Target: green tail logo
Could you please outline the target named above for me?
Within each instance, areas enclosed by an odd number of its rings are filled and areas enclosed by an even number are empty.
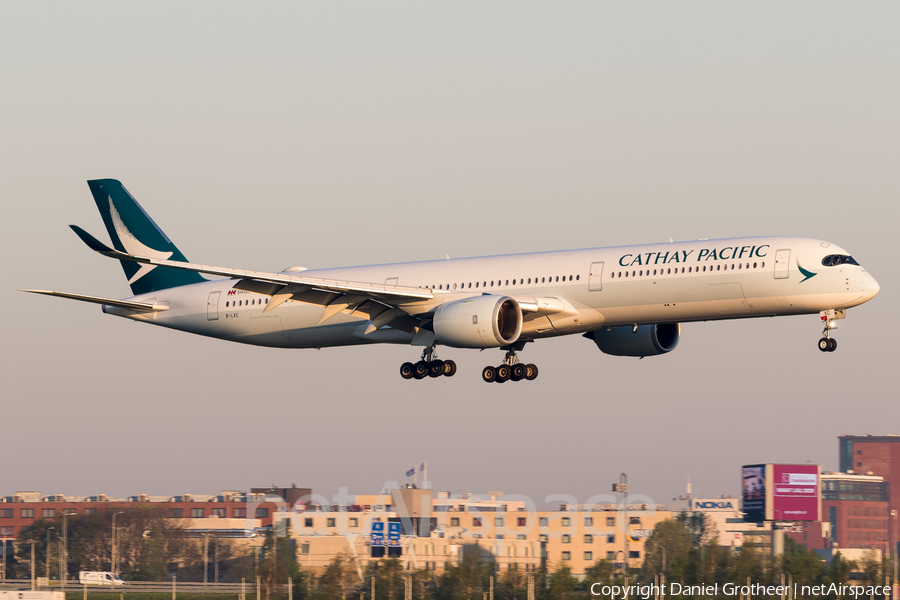
[[[818,274],[804,269],[800,264],[798,259],[797,261],[797,266],[799,270],[804,277],[799,283],[802,283]]]

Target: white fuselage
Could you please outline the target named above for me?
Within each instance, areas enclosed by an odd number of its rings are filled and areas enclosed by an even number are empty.
[[[602,327],[818,313],[824,310],[854,307],[876,296],[880,287],[863,267],[856,265],[823,266],[823,257],[847,252],[823,240],[789,237],[753,237],[559,251],[303,271],[303,276],[431,288],[437,300],[447,302],[483,294],[504,295],[526,301],[530,298],[554,298],[567,308],[552,315],[526,316],[521,336],[525,340],[588,332]],[[198,334],[255,345],[302,348],[371,343],[411,343],[412,333],[387,328],[363,335],[370,322],[362,315],[340,314],[319,325],[323,306],[289,301],[264,314],[268,296],[234,289],[235,280],[225,279],[163,290],[133,298],[167,306],[169,310],[147,313],[104,305],[104,312]]]

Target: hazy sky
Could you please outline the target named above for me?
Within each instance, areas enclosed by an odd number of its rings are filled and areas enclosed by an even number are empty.
[[[664,502],[692,479],[696,495],[737,493],[741,463],[809,460],[836,470],[838,434],[900,432],[897,384],[897,227],[900,192],[900,4],[817,2],[321,3],[6,3],[0,8],[0,191],[2,195],[3,311],[0,496],[23,490],[71,494],[203,493],[292,482],[320,493],[373,492],[425,459],[437,490],[590,497],[627,472],[631,490]],[[837,353],[820,354],[818,315],[685,325],[677,352],[641,360],[606,356],[581,336],[533,343],[520,356],[541,368],[536,382],[484,385],[479,370],[500,360],[501,351],[441,350],[460,365],[456,377],[404,382],[397,373],[401,362],[418,358],[420,349],[398,346],[311,350],[266,349],[201,338],[103,315],[96,306],[15,292],[24,286],[122,298],[130,293],[119,264],[90,252],[66,227],[73,222],[107,240],[85,179],[119,178],[193,262],[270,271],[530,251],[745,235],[794,235],[825,238],[849,250],[881,283],[881,294],[839,323]]]

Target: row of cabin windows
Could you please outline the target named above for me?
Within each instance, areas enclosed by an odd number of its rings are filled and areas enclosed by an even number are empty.
[[[258,303],[259,305],[268,304],[269,299],[267,298],[257,300],[256,298],[247,300],[226,301],[226,308],[231,307],[252,306]]]
[[[474,282],[460,283],[429,285],[424,287],[428,289],[450,290],[494,287],[496,283],[498,287],[510,285],[510,279],[505,280],[478,281]],[[540,277],[516,279],[512,279],[512,285],[531,285],[532,281],[536,284],[551,283],[563,281],[576,281],[580,280],[580,275],[568,275],[570,276]]]
[[[644,270],[631,270],[630,277],[652,276],[683,273],[702,272],[707,272],[707,266],[698,267],[681,267],[679,272],[679,267],[664,269],[653,269],[652,274],[650,269]],[[734,263],[730,264],[730,270],[752,269],[750,262],[744,264],[740,263]],[[611,272],[610,278],[616,278],[629,277],[629,271]],[[709,266],[709,272],[725,270],[729,270],[729,265],[725,264],[723,270],[722,265]],[[755,262],[751,265],[753,269],[765,267],[765,262],[759,263]]]

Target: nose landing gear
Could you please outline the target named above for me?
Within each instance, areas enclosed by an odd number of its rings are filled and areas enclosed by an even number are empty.
[[[837,341],[831,337],[831,331],[837,329],[836,321],[845,318],[845,309],[834,309],[820,312],[820,320],[824,323],[823,336],[818,342],[818,347],[821,352],[834,352],[837,348]]]
[[[536,365],[532,364],[527,364],[519,362],[516,352],[513,348],[508,348],[502,364],[498,367],[488,366],[483,369],[482,374],[483,380],[488,383],[492,382],[503,383],[507,381],[533,380],[538,377],[538,369]]]
[[[417,363],[406,362],[401,365],[400,374],[403,379],[423,379],[426,377],[436,378],[442,376],[452,377],[457,371],[457,366],[455,362],[451,360],[439,360],[435,351],[435,347],[432,346],[423,351],[421,359]]]

